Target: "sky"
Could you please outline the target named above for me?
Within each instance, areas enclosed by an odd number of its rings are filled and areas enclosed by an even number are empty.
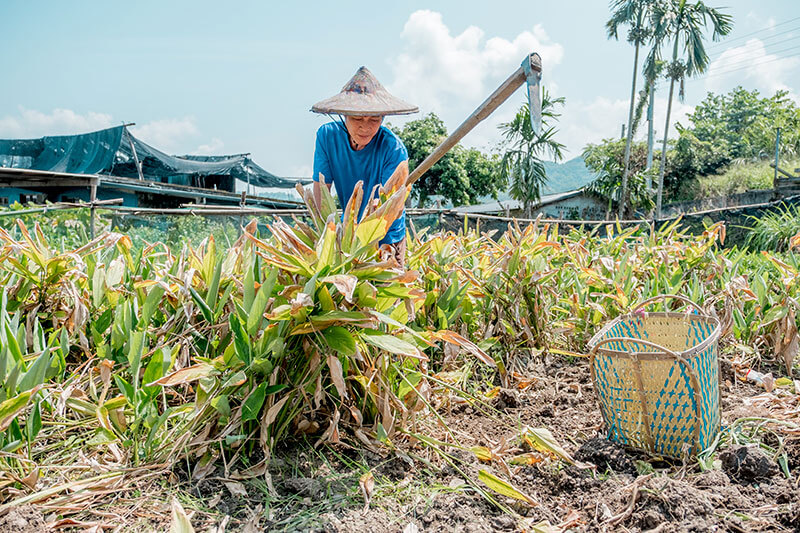
[[[142,0],[137,2],[0,0],[0,49],[5,59],[0,66],[0,138],[26,138],[87,132],[132,121],[135,136],[170,154],[219,154],[248,153],[264,168],[280,176],[310,177],[316,129],[329,119],[308,111],[315,102],[336,94],[362,64],[368,67],[393,94],[420,107],[420,115],[387,119],[396,125],[434,111],[452,132],[533,50],[543,57],[543,84],[553,95],[566,97],[555,138],[567,146],[566,160],[579,155],[585,145],[620,135],[627,116],[634,53],[631,44],[606,38],[604,25],[609,15],[608,3],[602,0],[510,1],[303,2]],[[681,123],[709,91],[726,92],[738,85],[769,95],[784,89],[800,104],[800,3],[796,0],[730,0],[708,4],[734,16],[734,30],[724,41],[707,43],[711,63],[705,74],[686,83],[686,101],[673,103],[673,118]],[[526,98],[522,88],[462,142],[487,151],[498,150],[498,124],[509,120]],[[661,83],[656,95],[655,130],[663,132],[668,84]]]

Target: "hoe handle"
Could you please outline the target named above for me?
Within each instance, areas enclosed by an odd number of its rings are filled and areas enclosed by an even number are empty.
[[[526,80],[526,73],[524,68],[520,67],[493,92],[471,115],[423,161],[411,172],[406,182],[409,187],[415,182],[468,133],[478,124],[490,115],[495,109],[509,98]],[[534,63],[530,67],[541,72],[541,64]]]

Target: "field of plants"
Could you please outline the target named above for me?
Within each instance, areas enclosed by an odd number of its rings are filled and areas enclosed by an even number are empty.
[[[308,222],[275,220],[262,232],[254,221],[224,243],[212,236],[196,243],[166,245],[111,230],[88,242],[54,241],[48,228],[28,219],[0,231],[0,531],[216,531],[304,530],[349,531],[491,530],[560,531],[796,530],[800,521],[800,384],[797,375],[800,262],[793,253],[724,248],[725,226],[719,223],[696,235],[684,233],[677,221],[658,228],[559,231],[558,227],[534,224],[493,235],[466,228],[462,232],[411,235],[406,271],[375,245],[403,208],[407,188],[390,182],[357,224],[358,189],[341,218],[330,195],[318,206],[307,196]],[[586,342],[599,328],[640,301],[658,294],[682,294],[722,320],[723,432],[713,446],[694,459],[675,462],[619,448],[604,439],[586,362]],[[755,383],[741,381],[749,368],[770,375]]]

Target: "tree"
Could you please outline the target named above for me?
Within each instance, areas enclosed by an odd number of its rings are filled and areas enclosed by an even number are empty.
[[[554,139],[557,132],[554,126],[549,126],[549,122],[556,121],[559,116],[554,110],[555,105],[563,105],[565,101],[564,97],[553,98],[544,90],[542,100],[542,132],[537,135],[533,131],[530,119],[530,110],[527,102],[522,105],[512,121],[499,126],[505,138],[504,145],[505,150],[501,162],[501,177],[503,181],[510,182],[510,196],[523,203],[526,216],[530,218],[533,204],[539,201],[541,189],[547,181],[546,171],[541,159],[542,156],[551,157],[557,161],[563,159],[562,150],[565,146]]]
[[[456,206],[477,203],[480,197],[490,196],[496,198],[505,185],[500,177],[498,157],[486,154],[476,149],[467,149],[457,144],[425,173],[414,185],[412,189],[411,198],[416,200],[419,207],[423,207],[428,203],[431,196],[441,195]],[[391,128],[404,143],[409,153],[409,167],[412,171],[449,135],[444,122],[433,112],[422,118],[408,122],[401,128]]]
[[[716,145],[724,146],[730,160],[747,160],[760,159],[774,156],[775,128],[782,128],[781,150],[788,155],[796,155],[800,146],[800,109],[785,91],[779,91],[771,97],[762,98],[756,90],[748,91],[739,86],[726,94],[720,96],[710,92],[689,117],[690,126],[686,128],[678,127],[682,135],[687,131],[692,133],[700,141],[712,142]]]
[[[635,49],[634,60],[625,149],[618,216],[622,219],[627,199],[627,183],[630,167],[630,153],[634,130],[634,106],[636,98],[636,88],[637,74],[640,46],[647,43],[653,35],[651,29],[647,26],[654,0],[613,0],[611,4],[611,17],[606,24],[608,37],[618,39],[618,32],[621,25],[627,25],[631,27],[628,33],[628,41],[634,44]]]
[[[662,0],[653,6],[652,20],[656,42],[653,60],[657,61],[661,43],[672,44],[672,58],[666,69],[670,83],[661,162],[659,172],[657,202],[657,217],[661,216],[664,174],[666,163],[668,133],[675,82],[680,80],[681,86],[679,97],[683,98],[684,88],[683,83],[686,76],[693,76],[705,71],[709,59],[704,46],[704,32],[709,22],[712,26],[712,39],[716,41],[730,32],[732,28],[732,17],[706,5],[701,1],[694,3],[684,0]],[[681,47],[686,56],[683,60],[678,57]]]
[[[606,139],[598,144],[590,144],[585,147],[583,153],[583,158],[587,168],[597,175],[597,178],[586,186],[586,191],[607,202],[606,218],[609,218],[614,207],[620,204],[626,150],[628,150],[629,168],[629,203],[625,210],[620,214],[620,218],[627,218],[635,208],[646,210],[652,209],[652,201],[646,187],[646,175],[645,170],[647,158],[647,147],[645,143],[632,143],[631,148],[626,148],[627,142],[620,139]]]

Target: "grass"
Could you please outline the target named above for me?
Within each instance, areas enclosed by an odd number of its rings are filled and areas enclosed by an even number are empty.
[[[792,246],[792,238],[800,234],[800,209],[795,205],[784,205],[765,213],[758,217],[747,217],[751,224],[747,240],[747,246],[755,250],[787,252]]]
[[[696,195],[697,198],[707,198],[724,196],[741,193],[753,190],[762,190],[772,188],[775,170],[770,167],[770,161],[762,161],[760,162],[752,162],[734,163],[726,167],[725,171],[721,174],[702,177],[698,179]],[[781,161],[780,166],[793,173],[795,168],[800,167],[800,160],[792,160],[790,161]]]

